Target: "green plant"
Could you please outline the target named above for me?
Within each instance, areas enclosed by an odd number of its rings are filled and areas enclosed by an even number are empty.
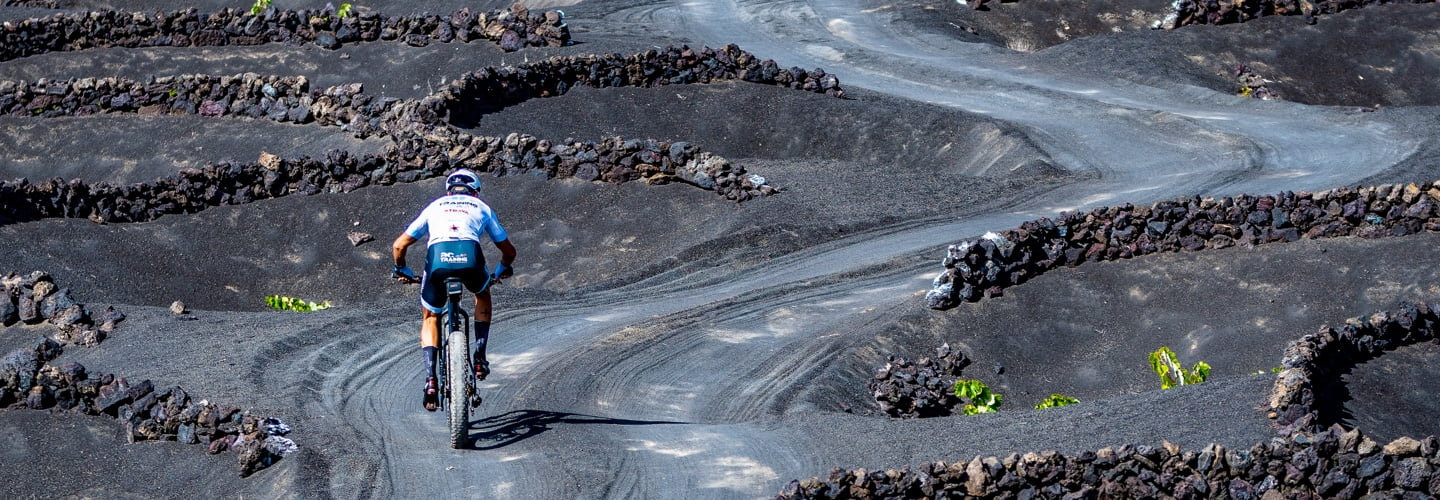
[[[1278,366],[1270,368],[1269,373],[1280,373],[1282,370],[1282,368]],[[1266,370],[1258,370],[1250,375],[1262,375],[1267,373]]]
[[[268,9],[272,1],[273,0],[255,0],[251,7],[250,12],[253,15],[258,15]]]
[[[337,12],[337,17],[341,19],[345,19],[350,15],[352,7],[351,3],[342,3],[339,8]]]
[[[963,408],[963,413],[967,415],[996,412],[1002,401],[1002,395],[992,392],[982,381],[971,379],[956,380],[954,388],[954,395],[967,401]]]
[[[1149,355],[1152,368],[1160,378],[1162,389],[1168,389],[1174,387],[1203,382],[1207,379],[1211,366],[1202,361],[1196,363],[1188,370],[1183,369],[1174,351],[1167,346],[1163,346]]]
[[[266,303],[271,307],[280,310],[285,310],[301,312],[306,312],[327,309],[332,306],[328,301],[321,303],[317,303],[291,297],[278,295],[272,295],[265,298]]]
[[[1081,402],[1078,399],[1057,393],[1053,393],[1034,407],[1034,409],[1038,410],[1075,404]]]

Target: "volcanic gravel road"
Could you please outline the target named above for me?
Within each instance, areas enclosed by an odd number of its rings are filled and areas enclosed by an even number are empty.
[[[294,414],[303,453],[241,483],[224,482],[229,492],[350,497],[721,498],[770,496],[791,479],[822,475],[831,467],[894,467],[1026,450],[1076,451],[1126,443],[1247,446],[1270,436],[1267,421],[1254,407],[1270,382],[1264,377],[1218,377],[1201,387],[1170,391],[1113,390],[1102,408],[1081,407],[993,416],[900,421],[842,412],[814,401],[842,399],[824,392],[863,392],[864,372],[852,369],[856,352],[874,353],[877,334],[916,311],[947,244],[1064,210],[1125,202],[1144,203],[1181,195],[1216,196],[1336,187],[1371,177],[1403,163],[1432,138],[1405,115],[1244,99],[1183,83],[1160,85],[1076,74],[1044,64],[1044,59],[911,28],[900,13],[865,1],[703,1],[583,2],[567,8],[583,52],[587,36],[605,40],[595,45],[646,48],[651,40],[622,40],[642,33],[695,46],[733,44],[789,67],[825,68],[854,95],[904,99],[1021,128],[1046,161],[1076,179],[976,206],[957,219],[949,213],[867,227],[744,265],[682,266],[611,285],[553,294],[501,287],[491,359],[496,371],[481,387],[486,399],[472,425],[473,449],[445,448],[442,416],[418,409],[414,300],[399,284],[361,312],[325,311],[295,323],[258,313],[213,313],[263,330],[284,332],[249,361],[254,386],[285,388],[256,402]],[[350,196],[383,198],[398,209],[386,214],[395,229],[407,219],[406,208],[434,191],[433,181],[415,187],[369,188]],[[1246,354],[1267,363],[1279,356],[1278,345],[1263,345]],[[25,265],[65,259],[37,250],[18,260]],[[165,319],[142,308],[129,327]],[[212,392],[243,392],[244,387],[209,381]],[[540,181],[500,179],[489,186],[532,186]],[[184,370],[149,375],[185,383]],[[878,198],[859,210],[883,210],[885,200]],[[1309,316],[1295,320],[1300,329],[1314,328]],[[272,203],[301,210],[297,199]],[[113,355],[143,348],[115,346]],[[373,335],[334,335],[357,329]]]

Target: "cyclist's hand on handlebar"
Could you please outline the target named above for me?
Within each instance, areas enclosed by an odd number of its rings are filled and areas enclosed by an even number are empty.
[[[391,277],[402,283],[414,283],[419,282],[419,278],[406,266],[393,266]]]
[[[491,276],[492,280],[507,279],[513,276],[513,269],[509,266],[503,263],[499,263],[492,272]]]

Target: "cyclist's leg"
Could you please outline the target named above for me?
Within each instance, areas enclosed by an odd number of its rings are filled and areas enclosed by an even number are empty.
[[[437,286],[443,290],[443,284],[444,276],[428,270],[422,277],[422,292],[421,296],[422,316],[422,321],[420,333],[420,341],[426,376],[422,404],[427,410],[434,411],[438,406],[438,398],[436,378],[436,362],[438,357],[439,331],[439,325],[442,308],[434,307],[437,303],[443,306],[444,300],[435,300]]]
[[[475,309],[473,318],[475,338],[475,352],[474,357],[476,365],[476,378],[482,380],[490,373],[489,364],[485,354],[490,330],[492,314],[492,298],[488,288],[475,296]]]

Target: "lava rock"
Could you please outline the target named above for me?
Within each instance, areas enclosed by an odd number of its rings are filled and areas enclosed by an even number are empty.
[[[0,294],[0,326],[9,327],[21,321],[18,307],[16,303],[16,297],[8,293]]]

